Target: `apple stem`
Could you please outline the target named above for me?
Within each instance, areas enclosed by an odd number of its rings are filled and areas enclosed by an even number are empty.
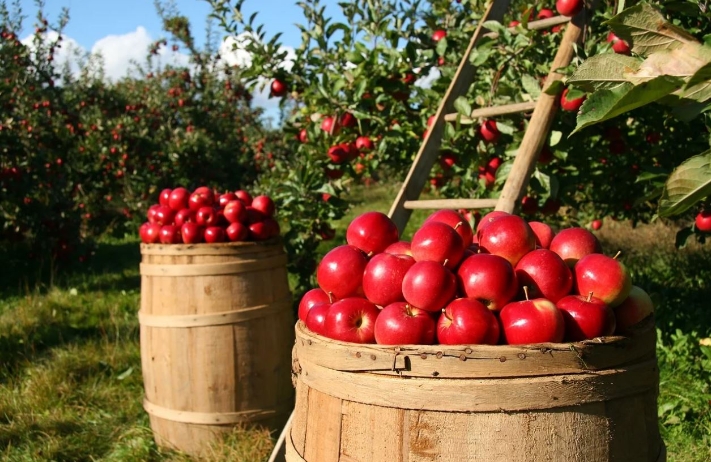
[[[334,300],[335,296],[334,298],[333,292],[328,292],[327,294],[329,298],[329,303],[332,304],[333,304]]]
[[[523,289],[525,296],[526,299],[528,302],[529,298],[528,286],[523,286]]]
[[[613,258],[613,259],[617,259],[621,254],[621,251],[617,251],[617,252]]]
[[[413,316],[412,309],[410,304],[406,304],[405,307],[406,314],[409,316]]]
[[[443,266],[447,266],[447,265],[449,261],[449,259],[445,259],[443,263]]]
[[[586,300],[588,302],[590,302],[593,296],[593,291],[590,291]]]
[[[454,227],[455,231],[456,230],[461,226],[463,226],[463,221],[462,223],[461,221],[457,223]]]

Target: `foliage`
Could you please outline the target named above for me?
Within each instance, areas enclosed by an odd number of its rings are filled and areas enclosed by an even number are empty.
[[[428,123],[450,83],[475,28],[484,11],[485,2],[478,0],[381,1],[340,3],[343,21],[333,20],[318,0],[299,1],[304,15],[299,25],[303,40],[291,56],[278,35],[270,36],[254,15],[247,17],[241,12],[245,1],[208,0],[224,32],[239,39],[234,45],[251,53],[252,65],[243,72],[250,88],[264,87],[278,80],[289,90],[280,99],[285,119],[285,142],[315,169],[331,179],[338,177],[337,185],[350,187],[350,180],[364,183],[405,176],[428,128]],[[607,217],[649,222],[655,215],[666,177],[692,153],[709,149],[711,119],[706,116],[680,122],[658,107],[647,107],[605,120],[569,138],[576,128],[575,113],[560,111],[554,122],[548,141],[542,150],[521,210],[524,214],[585,227],[594,218]],[[484,121],[465,117],[475,108],[536,100],[544,91],[559,94],[563,85],[546,85],[550,63],[561,38],[562,25],[546,30],[527,30],[528,21],[550,4],[516,1],[501,23],[486,23],[495,36],[485,36],[468,58],[475,68],[475,79],[466,96],[454,104],[460,118],[445,125],[441,154],[428,184],[435,194],[446,197],[497,197],[523,137],[530,114],[515,114],[495,118],[501,137],[495,142],[485,142],[479,130]],[[588,57],[604,56],[620,68],[634,58],[614,54],[605,38],[610,30],[604,22],[614,17],[612,7],[603,5],[590,14],[590,27],[584,43],[577,47],[572,66],[557,71],[569,76]],[[684,7],[683,27],[697,39],[711,33],[711,20],[695,1],[664,3],[663,8],[672,12]],[[347,159],[329,156],[329,150],[364,136],[376,143],[373,150],[364,149]],[[324,118],[350,118],[334,130],[323,130]],[[583,96],[580,91],[570,86],[569,97]],[[592,107],[596,97],[591,95],[586,107]],[[435,31],[447,32],[441,40]],[[504,27],[513,20],[521,24]],[[626,111],[635,105],[622,105]]]
[[[257,178],[259,165],[255,161],[255,153],[267,137],[258,120],[259,112],[250,108],[251,95],[244,90],[237,73],[223,65],[218,54],[211,49],[197,50],[185,22],[163,10],[165,26],[173,35],[173,51],[181,44],[190,51],[190,63],[180,66],[161,66],[160,54],[167,54],[168,39],[158,40],[148,51],[145,63],[138,65],[131,76],[112,82],[105,78],[96,57],[77,56],[78,74],[55,64],[54,58],[62,46],[62,30],[68,18],[65,13],[54,26],[39,11],[34,35],[24,43],[18,39],[23,30],[21,12],[17,4],[11,12],[4,1],[0,3],[0,59],[4,63],[0,70],[0,191],[0,231],[5,241],[18,241],[29,247],[32,257],[59,260],[85,261],[88,250],[81,244],[106,232],[134,232],[137,224],[145,220],[145,211],[163,187],[207,185],[222,189],[237,189],[251,184]]]
[[[567,82],[592,93],[581,108],[574,133],[593,125],[655,102],[671,106],[673,116],[684,123],[706,114],[706,121],[711,107],[711,34],[704,35],[702,42],[678,25],[673,24],[659,10],[648,4],[639,4],[623,11],[606,22],[618,37],[629,42],[633,56],[603,54],[590,57],[577,68]],[[711,197],[711,167],[709,163],[709,150],[703,153],[687,159],[670,174],[655,176],[655,184],[665,179],[664,187],[654,190],[654,198],[659,197],[658,214],[663,217],[678,215]],[[691,29],[698,33],[703,21],[711,21],[711,13],[699,5],[699,11],[694,12],[699,22]],[[681,230],[676,241],[682,246],[692,233],[692,226]]]

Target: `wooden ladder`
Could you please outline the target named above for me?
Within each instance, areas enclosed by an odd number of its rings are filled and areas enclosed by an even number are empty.
[[[435,115],[435,121],[429,129],[404,182],[388,214],[402,234],[414,209],[482,209],[489,208],[514,213],[527,187],[542,147],[547,137],[557,109],[557,96],[542,93],[536,102],[526,102],[475,109],[466,120],[470,121],[480,118],[516,113],[533,111],[531,118],[507,179],[498,199],[456,199],[418,200],[439,153],[445,122],[456,121],[460,114],[453,113],[455,99],[466,94],[474,79],[474,67],[469,61],[469,56],[481,37],[497,35],[486,30],[483,24],[491,20],[501,22],[511,0],[493,0],[489,5],[472,37],[455,75]],[[544,89],[563,76],[555,71],[570,64],[574,54],[573,44],[578,42],[583,35],[587,11],[583,10],[573,18],[559,16],[528,23],[528,29],[543,29],[569,22],[551,66]]]

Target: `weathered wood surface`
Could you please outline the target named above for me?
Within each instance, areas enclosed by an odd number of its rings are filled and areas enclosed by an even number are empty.
[[[145,394],[144,408],[149,414],[156,441],[159,445],[174,448],[198,456],[220,435],[243,423],[263,425],[275,429],[284,424],[292,408],[294,395],[290,379],[293,326],[292,299],[288,287],[284,252],[279,240],[266,243],[251,243],[183,245],[142,245],[140,335]]]

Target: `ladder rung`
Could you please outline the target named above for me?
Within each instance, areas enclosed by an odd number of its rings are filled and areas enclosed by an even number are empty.
[[[528,22],[527,27],[528,30],[538,30],[545,29],[570,22],[572,18],[565,16],[560,15],[554,17],[538,20]],[[484,37],[491,38],[496,38],[500,35],[496,32],[490,32],[484,35]],[[517,26],[512,27],[508,27],[509,30],[514,30]]]
[[[473,123],[479,118],[483,118],[531,111],[535,109],[536,103],[535,101],[529,102],[516,103],[505,105],[480,108],[473,110],[469,117],[461,117],[459,122],[464,124]],[[457,120],[457,117],[461,115],[457,113],[445,114],[445,121],[452,122]]]
[[[403,205],[405,209],[415,210],[416,209],[480,209],[493,208],[497,205],[498,199],[437,199],[435,200],[423,200],[405,201]]]

